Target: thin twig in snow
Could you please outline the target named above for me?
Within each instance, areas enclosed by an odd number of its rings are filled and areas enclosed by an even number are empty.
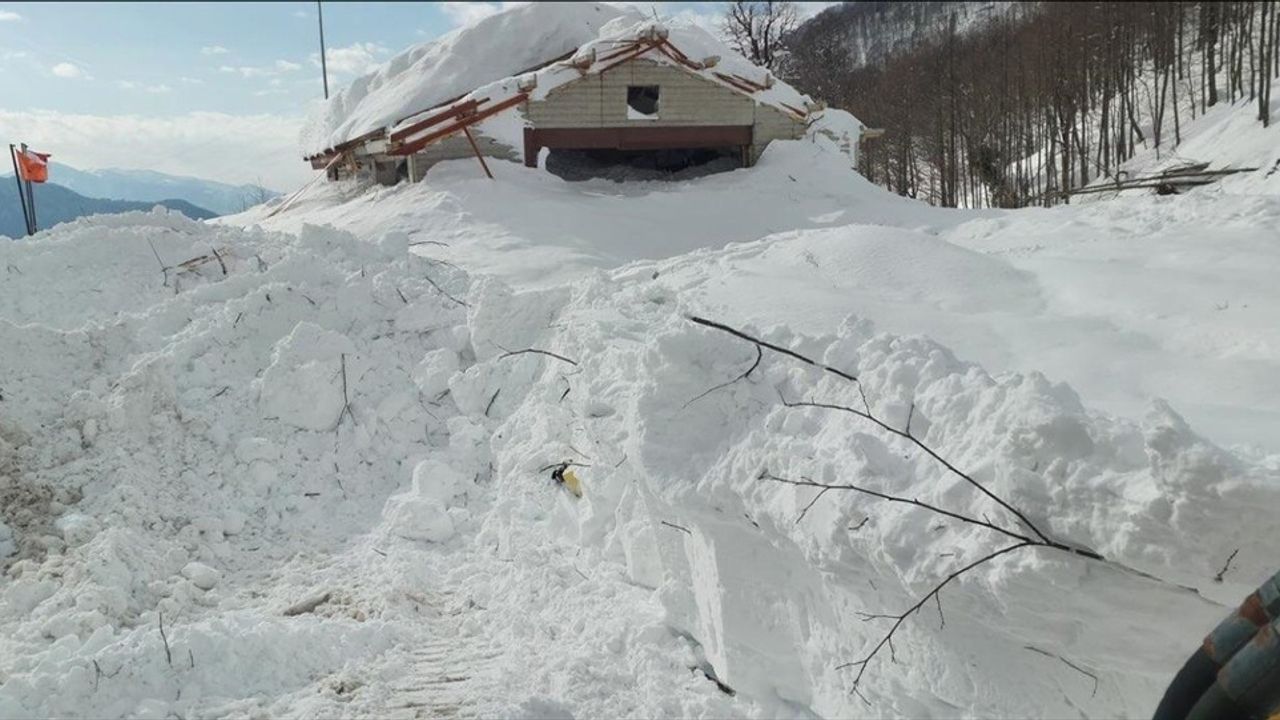
[[[750,377],[752,372],[757,369],[762,360],[763,354],[762,348],[758,345],[756,346],[757,354],[756,359],[746,371],[730,380],[715,386],[707,390],[688,401],[681,407],[683,409],[706,396],[718,390]]]
[[[968,517],[913,498],[900,497],[852,484],[833,484],[819,483],[807,478],[795,479],[779,477],[765,470],[758,478],[795,486],[817,488],[827,490],[846,490],[860,493],[891,502],[913,505],[963,522],[985,527],[1018,540],[1035,543],[1036,541],[1027,536],[984,521]]]
[[[667,521],[660,521],[661,525],[667,526],[682,532],[692,535],[692,531],[687,528]]]
[[[423,274],[423,278],[435,289],[441,294],[450,300],[459,305],[466,307],[470,307],[468,303],[455,297],[445,290],[430,277],[429,275]]]
[[[1238,553],[1240,548],[1237,548],[1230,554],[1221,570],[1214,576],[1214,582],[1219,583],[1223,583],[1225,574],[1229,571],[1232,562]]]
[[[1099,685],[1099,677],[1094,673],[1084,669],[1072,662],[1059,655],[1048,652],[1039,648],[1028,645],[1024,649],[1035,652],[1044,656],[1058,660],[1080,673],[1092,679],[1093,683],[1093,688],[1091,697],[1096,697]]]
[[[538,354],[552,357],[575,366],[577,366],[578,362],[562,355],[549,351],[533,348],[527,348],[513,351],[495,343],[504,353],[498,357],[501,359],[526,354]]]
[[[699,316],[686,316],[691,322],[722,331],[753,343],[759,347],[763,347],[801,361],[852,382],[856,382],[857,378],[842,371],[811,359],[794,351],[784,348],[754,337],[726,325],[700,317]]]
[[[801,511],[795,522],[797,526],[803,519],[807,513],[825,493],[833,488],[825,487],[820,490]]]
[[[900,615],[882,617],[892,617],[895,621],[889,630],[862,660],[838,665],[837,670],[858,666],[859,670],[853,682],[852,692],[856,692],[869,664],[885,646],[890,648],[891,657],[897,659],[892,644],[892,638],[909,616],[916,612],[928,601],[938,595],[947,584],[973,569],[1002,555],[1028,547],[1035,546],[1035,542],[1020,542],[990,553],[951,573],[919,600]]]
[[[491,397],[486,407],[484,412],[484,416],[488,417],[489,413],[495,402],[502,388],[498,388]]]
[[[221,268],[224,277],[228,275],[227,267],[216,247],[210,246],[211,251],[213,255],[217,260]]]
[[[335,427],[335,433],[341,424],[344,415],[350,416],[353,423],[355,422],[353,413],[351,412],[348,391],[348,382],[346,368],[345,353],[340,354],[341,368],[342,389],[344,404],[339,416],[337,425]]]
[[[159,630],[164,647],[167,662],[170,667],[173,666],[171,649],[169,645],[163,622],[163,614],[162,612],[158,614]]]

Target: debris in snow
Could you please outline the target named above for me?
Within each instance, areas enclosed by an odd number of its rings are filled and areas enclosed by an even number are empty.
[[[213,589],[218,583],[220,579],[220,574],[214,569],[202,563],[193,561],[186,564],[182,569],[181,574],[199,588],[206,591]]]
[[[284,616],[291,617],[313,612],[321,605],[329,601],[332,595],[331,591],[320,591],[288,607],[283,613]]]

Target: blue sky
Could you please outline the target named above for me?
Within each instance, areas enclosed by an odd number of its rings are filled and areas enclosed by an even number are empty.
[[[232,182],[261,182],[285,190],[310,176],[295,152],[297,129],[312,104],[322,98],[315,3],[25,3],[0,1],[0,134],[6,143],[22,140],[64,162],[81,167],[141,167]],[[429,3],[325,2],[324,17],[331,90],[338,88],[410,45],[429,40],[471,20],[500,9],[501,3]],[[723,3],[631,3],[656,9],[662,16],[685,16],[710,25],[721,14]],[[262,159],[245,163],[244,155]]]

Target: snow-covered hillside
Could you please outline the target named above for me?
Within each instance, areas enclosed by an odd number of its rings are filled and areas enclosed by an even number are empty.
[[[86,218],[0,248],[0,717],[336,716],[637,717],[1144,717],[1201,635],[1273,570],[1280,496],[1280,291],[1274,282],[1280,202],[1271,179],[1174,196],[1019,211],[945,211],[889,195],[856,176],[836,146],[817,138],[772,144],[757,167],[674,184],[567,183],[536,169],[491,160],[496,181],[484,180],[473,160],[444,162],[421,183],[381,189],[328,183],[271,218],[266,207],[205,225],[162,213]],[[851,694],[855,666],[886,629],[882,615],[901,613],[947,574],[1004,546],[999,534],[906,505],[779,483],[763,475],[855,484],[1013,526],[1010,515],[910,443],[846,413],[784,404],[800,400],[861,406],[857,387],[777,352],[756,353],[751,344],[687,320],[692,314],[713,318],[857,376],[873,414],[918,436],[1059,541],[1100,552],[1105,562],[1033,548],[1004,556],[952,583],[902,629]],[[550,477],[566,460],[582,483],[580,499]]]

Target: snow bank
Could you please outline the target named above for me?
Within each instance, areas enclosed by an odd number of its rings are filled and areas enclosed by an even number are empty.
[[[756,168],[673,185],[568,184],[546,174],[494,162],[500,182],[478,179],[470,162],[443,163],[440,183],[367,190],[339,182],[267,222],[253,213],[207,225],[160,213],[88,218],[0,247],[0,368],[0,716],[178,716],[182,715],[437,716],[1148,716],[1170,675],[1212,625],[1273,570],[1280,461],[1240,434],[1274,435],[1275,309],[1273,226],[1280,204],[1268,196],[1181,198],[1014,212],[947,212],[883,194],[850,172],[836,140],[820,136],[772,145]],[[952,584],[894,639],[898,664],[879,656],[856,697],[846,663],[859,660],[884,627],[858,614],[899,613],[948,573],[1000,547],[1000,536],[907,506],[771,483],[761,473],[859,484],[1008,524],[1009,515],[910,445],[842,413],[784,406],[780,397],[857,405],[860,393],[846,382],[772,354],[740,382],[756,355],[748,344],[688,322],[690,312],[715,317],[857,375],[876,415],[912,431],[1057,538],[1104,554],[1106,563],[1035,550],[1007,555]],[[582,498],[554,483],[550,467],[574,461]],[[1122,389],[1141,411],[1100,412]],[[1213,578],[1238,547],[1222,583]]]
[[[782,407],[778,397],[857,404],[854,387],[770,354],[752,376],[694,401],[699,394],[742,373],[754,361],[751,346],[686,322],[688,310],[671,281],[638,269],[624,279],[597,275],[579,283],[539,345],[580,361],[575,371],[547,361],[539,381],[493,436],[499,476],[528,476],[553,457],[582,461],[587,493],[581,504],[560,503],[546,519],[545,489],[517,482],[500,486],[499,510],[487,519],[480,541],[504,548],[528,543],[531,529],[600,549],[639,585],[656,589],[671,627],[699,641],[699,655],[730,686],[777,712],[843,717],[868,711],[848,690],[853,671],[833,668],[861,657],[882,626],[861,621],[857,613],[899,612],[946,573],[1001,546],[1001,537],[905,506],[889,506],[855,494],[829,494],[798,520],[816,492],[761,481],[761,471],[828,482],[854,482],[976,516],[1003,517],[1000,510],[925,455],[842,414]],[[1199,438],[1168,406],[1157,402],[1138,424],[1090,412],[1071,389],[1037,374],[992,376],[927,339],[878,333],[869,321],[851,318],[820,339],[767,329],[761,336],[859,375],[878,415],[901,427],[914,403],[912,430],[1060,539],[1096,549],[1112,560],[1104,565],[1036,551],[995,563],[944,594],[945,629],[931,607],[896,642],[899,665],[881,657],[862,688],[877,713],[913,716],[1058,716],[1078,710],[1090,715],[1139,716],[1149,713],[1169,674],[1226,608],[1182,588],[1189,585],[1228,603],[1273,570],[1268,546],[1277,539],[1267,518],[1277,492],[1277,468],[1251,464]],[[1211,580],[1235,547],[1247,547],[1253,559],[1232,588],[1221,588]],[[1102,678],[1095,695],[1086,679],[1025,649],[1028,645],[1069,659]],[[511,309],[540,301],[527,294],[479,299]],[[497,376],[487,387],[512,387]]]

